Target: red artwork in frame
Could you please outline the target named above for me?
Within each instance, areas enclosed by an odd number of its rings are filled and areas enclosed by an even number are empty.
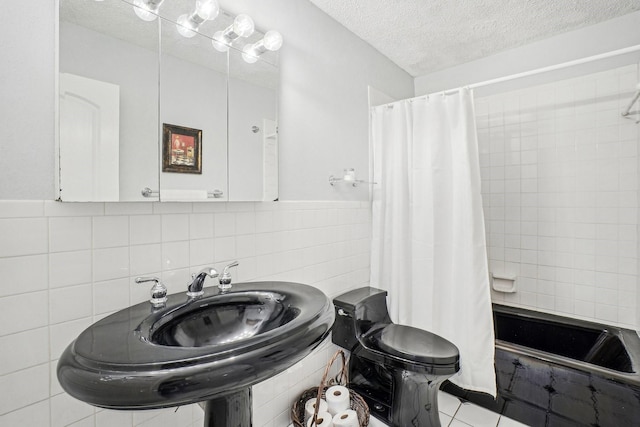
[[[163,128],[162,172],[202,174],[202,130],[164,123]]]

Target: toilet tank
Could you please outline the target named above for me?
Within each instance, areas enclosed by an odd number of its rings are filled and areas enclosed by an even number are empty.
[[[352,350],[355,345],[358,344],[358,337],[369,330],[375,324],[386,324],[391,323],[387,310],[386,299],[387,292],[383,290],[371,287],[363,287],[345,293],[333,299],[335,310],[335,322],[332,331],[332,342],[348,350]]]

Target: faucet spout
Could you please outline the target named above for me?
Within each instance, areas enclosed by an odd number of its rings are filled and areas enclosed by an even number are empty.
[[[201,270],[200,272],[193,276],[192,282],[189,284],[187,294],[190,297],[197,297],[203,295],[204,293],[203,289],[205,280],[207,276],[213,278],[218,277],[219,274],[214,268],[208,267]]]

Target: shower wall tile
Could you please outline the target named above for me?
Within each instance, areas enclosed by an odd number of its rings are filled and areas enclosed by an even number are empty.
[[[95,408],[92,406],[71,397],[65,393],[54,396],[50,399],[51,407],[51,427],[58,427],[69,426],[77,420],[82,420],[86,422],[86,418],[94,414]],[[93,424],[93,419],[89,421]]]
[[[0,219],[0,234],[2,238],[0,241],[0,257],[18,256],[25,255],[46,253],[48,250],[48,238],[47,234],[48,228],[48,222],[46,218],[13,218],[11,219]]]
[[[86,216],[95,217],[104,215],[105,207],[105,203],[61,203],[47,199],[44,203],[44,217],[71,217]]]
[[[50,288],[55,288],[84,283],[88,283],[92,281],[92,270],[91,263],[92,253],[89,249],[85,251],[80,251],[53,253],[49,253],[49,284]]]
[[[0,337],[0,348],[4,349],[0,354],[0,376],[45,363],[49,361],[48,334],[48,329],[44,327]]]
[[[92,245],[92,224],[91,217],[82,217],[74,218],[63,217],[59,218],[49,218],[49,251],[54,252],[73,251],[91,249]]]
[[[49,311],[49,324],[55,324],[63,322],[87,317],[91,316],[93,312],[92,295],[92,287],[90,283],[84,285],[67,287],[50,290],[49,295],[50,306]]]
[[[161,238],[162,216],[158,215],[141,215],[137,216],[130,216],[130,245],[142,244],[161,243]]]
[[[513,294],[492,293],[494,301],[634,328],[638,327],[638,179],[638,158],[639,128],[633,121],[622,118],[619,111],[627,106],[637,83],[637,66],[629,66],[590,75],[477,99],[476,103],[483,199],[491,271],[498,274],[517,274],[519,291]]]
[[[42,290],[46,290],[48,287],[49,274],[48,263],[48,255],[42,254],[40,255],[4,258],[0,258],[0,270],[2,273],[2,280],[6,283],[10,283],[12,286],[0,286],[0,298],[5,296]]]
[[[208,214],[198,214],[194,213],[189,216],[189,239],[199,239],[214,238],[214,227],[213,216]]]
[[[132,425],[132,415],[130,412],[118,411],[100,411],[96,413],[95,422],[95,427],[127,426]]]
[[[44,201],[14,201],[2,200],[0,203],[0,218],[16,218],[37,217],[41,217],[44,213]]]
[[[0,298],[0,312],[7,321],[0,322],[0,336],[4,336],[45,326],[49,323],[48,291],[38,291],[36,292],[28,293]],[[24,314],[29,312],[29,316]]]
[[[56,373],[57,361],[66,346],[93,322],[127,306],[148,300],[150,285],[134,283],[137,276],[157,276],[166,284],[170,292],[184,292],[191,273],[209,265],[219,268],[237,258],[240,264],[233,272],[234,281],[284,280],[313,284],[332,298],[346,290],[368,285],[371,217],[368,203],[354,202],[200,203],[83,203],[65,204],[49,201],[0,201],[0,270],[3,274],[0,297],[0,390],[12,390],[0,401],[0,426],[156,426],[189,427],[203,424],[203,412],[197,405],[153,411],[112,411],[93,408],[68,396],[58,383]],[[265,425],[284,426],[294,399],[303,391],[319,382],[326,363],[337,348],[327,340],[308,357],[278,376],[254,387],[254,419]],[[496,204],[505,196],[496,192]]]
[[[7,426],[50,426],[50,415],[49,400],[45,400],[33,404],[1,416],[0,416],[3,423]]]
[[[162,241],[167,242],[184,241],[189,239],[189,221],[190,223],[189,215],[185,214],[176,214],[172,215],[162,215],[161,224],[162,222]]]
[[[98,249],[92,250],[92,261],[93,281],[102,281],[126,277],[129,276],[130,268],[129,247],[117,247],[119,248]]]
[[[130,247],[130,274],[133,276],[148,275],[153,272],[160,271],[162,268],[162,245],[158,244],[148,244],[146,245],[134,245]]]
[[[0,417],[15,410],[23,408],[49,398],[49,364],[45,363],[28,369],[20,370],[1,376],[0,377],[0,389],[5,390],[10,390],[10,393],[3,394],[3,399],[0,399]]]
[[[93,248],[104,248],[126,246],[129,244],[129,218],[126,216],[105,216],[103,217],[95,217],[93,220]]]
[[[101,282],[95,282],[93,286],[93,313],[98,315],[112,312],[129,305],[129,279],[127,278]]]
[[[153,211],[153,204],[151,203],[120,202],[115,203],[105,203],[104,208],[104,215],[136,215],[151,214]]]

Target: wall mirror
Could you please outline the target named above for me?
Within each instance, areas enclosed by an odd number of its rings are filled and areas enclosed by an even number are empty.
[[[192,37],[183,37],[177,32],[175,23],[162,18],[161,27],[161,44],[160,71],[161,93],[160,99],[161,133],[160,199],[164,201],[228,200],[227,175],[227,82],[227,53],[218,52],[213,47],[210,38],[200,33],[193,33]],[[168,7],[175,8],[177,3],[170,3],[163,13],[171,13]],[[172,15],[180,12],[176,10]]]
[[[127,201],[144,199],[140,190],[145,187],[158,188],[158,144],[159,60],[159,22],[142,22],[133,12],[130,5],[120,1],[59,0],[59,92],[58,197],[64,201]]]
[[[160,5],[156,16],[139,17],[134,11],[133,0],[59,0],[59,100],[58,183],[59,199],[63,201],[248,201],[278,200],[277,96],[279,81],[277,52],[253,49],[263,41],[266,31],[257,31],[232,43],[230,47],[220,43],[216,33],[232,27],[238,18],[221,10],[215,20],[202,21],[196,31],[175,24],[181,15],[193,16],[196,0],[150,1]]]
[[[229,193],[232,201],[273,201],[278,199],[278,163],[277,100],[279,77],[276,59],[267,55],[254,62],[247,62],[247,54],[237,50],[229,50]]]

